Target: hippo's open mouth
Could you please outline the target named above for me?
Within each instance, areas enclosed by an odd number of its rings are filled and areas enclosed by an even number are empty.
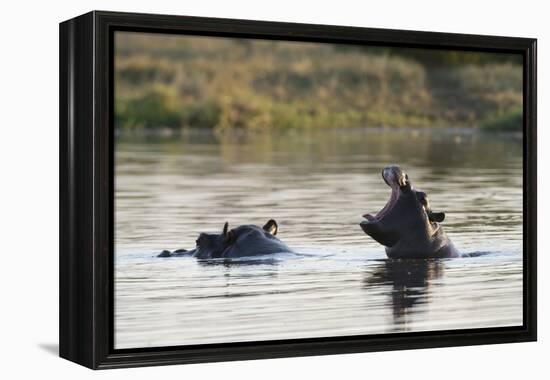
[[[374,216],[368,212],[362,216],[369,222],[375,222],[379,221],[387,214],[391,211],[397,202],[399,197],[401,188],[408,185],[408,176],[397,166],[387,166],[382,172],[382,177],[387,185],[391,187],[391,195],[388,201],[384,207]]]
[[[362,216],[369,222],[375,222],[381,220],[388,212],[392,210],[395,205],[396,204],[399,197],[399,189],[396,187],[392,187],[391,195],[385,206],[374,216],[372,215],[373,214],[367,213]]]

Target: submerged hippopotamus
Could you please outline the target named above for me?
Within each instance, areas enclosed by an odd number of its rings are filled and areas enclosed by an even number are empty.
[[[180,249],[173,252],[166,250],[160,253],[157,257],[192,256],[199,259],[234,258],[260,256],[277,253],[294,253],[289,247],[275,236],[278,230],[278,226],[275,220],[271,219],[261,228],[254,225],[243,225],[229,230],[227,221],[224,226],[221,234],[213,234],[201,233],[196,241],[196,248],[191,250]]]
[[[368,214],[362,215],[366,219],[359,224],[364,232],[378,242],[386,247],[386,253],[389,258],[445,258],[458,257],[459,253],[446,234],[440,224],[445,219],[445,214],[441,212],[433,212],[430,207],[426,193],[413,189],[407,174],[398,166],[388,166],[382,170],[382,177],[387,185],[391,187],[391,197],[383,209],[374,216]]]

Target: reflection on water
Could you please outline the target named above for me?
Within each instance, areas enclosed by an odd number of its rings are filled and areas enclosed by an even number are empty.
[[[428,302],[429,296],[428,289],[431,280],[440,278],[443,274],[444,268],[442,261],[438,260],[385,260],[373,273],[366,277],[365,282],[365,290],[374,285],[391,285],[392,289],[391,295],[393,310],[394,324],[399,325],[406,323],[406,316],[415,304],[424,304]]]
[[[219,137],[199,132],[176,138],[118,138],[116,149],[115,314],[115,344],[117,348],[328,336],[513,325],[522,324],[522,160],[521,141],[518,137],[477,134],[466,131],[350,131],[294,132],[278,135],[237,135]],[[389,189],[380,178],[381,169],[392,162],[402,165],[417,188],[427,192],[435,209],[446,212],[445,228],[459,250],[475,256],[451,260],[428,260],[388,261],[381,247],[358,228],[361,213],[378,211],[389,198]],[[271,217],[279,221],[279,237],[303,255],[260,259],[250,262],[201,262],[188,257],[161,259],[152,257],[163,249],[192,248],[199,232],[220,232],[226,219],[233,226],[246,223],[262,225]]]

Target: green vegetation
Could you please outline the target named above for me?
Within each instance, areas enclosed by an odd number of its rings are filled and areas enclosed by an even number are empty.
[[[484,120],[480,123],[480,127],[488,130],[520,131],[522,129],[523,117],[523,113],[521,109],[516,109],[509,112],[499,115],[491,116]]]
[[[325,44],[123,33],[116,36],[115,83],[115,118],[117,127],[126,129],[147,128],[214,128],[221,130],[236,128],[255,130],[306,128],[331,128],[365,126],[420,127],[449,126],[484,127],[489,129],[516,128],[518,111],[521,119],[522,89],[522,69],[515,55],[359,47]]]
[[[136,97],[126,98],[118,98],[115,106],[116,110],[116,118],[117,124],[130,128],[154,128],[160,126],[174,128],[181,127],[182,117],[178,102],[177,94],[169,88],[159,87],[154,87]]]

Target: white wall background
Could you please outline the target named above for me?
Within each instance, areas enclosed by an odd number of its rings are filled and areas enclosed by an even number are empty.
[[[247,2],[243,0],[151,1],[116,1],[95,0],[44,2],[19,1],[3,2],[1,17],[0,91],[1,96],[0,155],[1,184],[0,189],[0,283],[0,377],[5,379],[38,377],[75,378],[82,379],[91,377],[141,379],[159,378],[208,379],[352,378],[461,379],[495,379],[542,378],[549,375],[548,361],[550,349],[548,323],[549,261],[546,257],[550,244],[546,233],[550,224],[541,217],[550,211],[550,202],[543,197],[550,189],[550,148],[550,137],[547,130],[550,81],[550,18],[544,1],[476,1],[466,0],[447,2],[435,0],[334,1],[323,3],[319,1],[280,0]],[[535,37],[539,39],[539,120],[539,343],[530,343],[332,356],[103,371],[95,373],[57,357],[58,307],[58,22],[94,9],[268,20],[433,31]]]

